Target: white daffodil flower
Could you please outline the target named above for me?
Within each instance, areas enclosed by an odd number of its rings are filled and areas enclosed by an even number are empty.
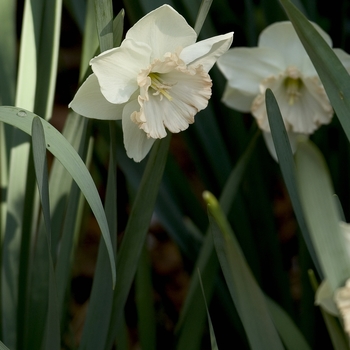
[[[228,80],[222,100],[227,106],[242,112],[250,112],[256,119],[259,126],[263,131],[270,151],[272,142],[265,104],[265,94],[267,87],[272,90],[278,102],[284,122],[292,144],[294,147],[297,134],[311,135],[320,125],[329,123],[333,115],[333,111],[323,86],[311,61],[290,22],[278,22],[267,27],[259,36],[258,47],[250,48],[233,48],[219,58],[217,64],[219,68]],[[340,49],[333,49],[346,68],[350,69],[350,56]],[[321,28],[314,24],[315,27],[329,45],[333,46],[330,38]]]
[[[344,330],[349,337],[350,335],[350,278],[345,282],[345,286],[340,288],[335,291],[333,299],[338,309],[343,321],[343,326]],[[344,246],[349,257],[350,255],[350,224],[342,221],[341,220],[340,224],[342,236],[344,240]]]
[[[79,89],[69,106],[78,113],[86,117],[106,120],[122,119],[124,143],[128,156],[139,162],[146,156],[155,140],[166,136],[166,129],[174,133],[185,130],[194,120],[195,114],[207,106],[211,93],[212,82],[208,73],[219,57],[230,48],[233,37],[233,33],[218,36],[196,43],[197,36],[194,30],[187,24],[186,20],[169,5],[163,5],[140,19],[128,32],[120,47],[105,51],[90,61],[93,72]]]
[[[347,335],[350,336],[350,277],[345,281],[345,285],[338,288],[333,292],[332,288],[327,280],[323,281],[317,291],[316,294],[315,304],[320,306],[326,311],[330,314],[337,317],[341,317],[343,321],[342,325]],[[341,236],[334,238],[342,240],[342,245],[344,246],[347,253],[350,257],[350,224],[342,221],[340,221],[340,230]]]

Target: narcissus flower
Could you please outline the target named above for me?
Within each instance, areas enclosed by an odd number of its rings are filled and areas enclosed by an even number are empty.
[[[329,123],[333,115],[333,110],[315,69],[296,33],[290,22],[278,22],[267,27],[259,36],[258,47],[252,48],[233,48],[219,58],[217,63],[219,68],[228,80],[222,100],[228,106],[242,112],[250,112],[256,119],[259,126],[264,132],[265,140],[272,142],[265,104],[265,92],[268,87],[272,90],[278,102],[286,128],[292,142],[295,141],[295,135],[300,134],[311,135],[320,125]],[[340,49],[333,49],[347,69],[350,67],[350,56]],[[315,27],[330,46],[333,46],[330,37],[321,29],[316,24]]]
[[[337,317],[341,316],[343,319],[343,326],[348,335],[350,335],[350,308],[347,306],[350,306],[350,278],[345,281],[345,285],[339,288],[334,291],[331,286],[328,279],[324,279],[317,290],[315,297],[315,304],[321,306],[325,311],[334,316]],[[345,254],[350,258],[350,224],[342,221],[339,222],[340,230],[340,235],[334,235],[334,239],[341,240],[341,246],[343,246],[345,250]],[[344,252],[338,252],[341,256]]]
[[[141,161],[147,154],[156,139],[165,137],[168,131],[175,133],[185,130],[194,120],[195,114],[206,107],[211,96],[212,83],[208,72],[222,54],[228,50],[232,42],[233,33],[218,36],[196,43],[197,35],[184,18],[168,5],[163,5],[138,21],[128,32],[120,47],[105,51],[90,61],[93,72],[79,89],[69,107],[84,116],[99,119],[122,119],[125,146],[128,156],[136,161]]]

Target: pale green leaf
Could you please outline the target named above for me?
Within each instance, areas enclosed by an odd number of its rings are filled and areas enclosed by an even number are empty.
[[[0,350],[9,350],[8,346],[7,348],[0,340]]]
[[[39,117],[34,117],[32,123],[32,127],[31,131],[32,139],[33,154],[34,164],[36,176],[39,192],[41,198],[42,210],[48,238],[49,244],[49,249],[52,250],[51,243],[51,228],[50,209],[49,196],[48,177],[48,173],[46,155],[46,145],[44,131]]]
[[[194,29],[198,36],[201,30],[209,11],[213,0],[202,0],[199,10],[194,28]]]
[[[48,172],[46,156],[46,144],[44,131],[40,117],[34,117],[32,123],[32,145],[35,171],[43,215],[46,229],[44,235],[38,235],[37,239],[43,239],[43,244],[37,242],[33,264],[36,278],[32,280],[31,292],[29,304],[29,312],[34,309],[36,315],[39,315],[39,309],[46,306],[46,300],[48,297],[47,308],[42,314],[46,314],[46,323],[42,323],[45,328],[44,349],[51,350],[60,350],[59,313],[57,307],[57,301],[55,275],[52,259],[51,232],[51,224],[49,198],[48,177]],[[33,282],[39,280],[48,280],[48,290],[38,288]],[[49,266],[49,269],[42,275],[38,273],[40,269],[36,269],[36,263],[43,265]],[[42,342],[39,335],[34,344],[39,344]],[[37,347],[30,342],[26,345]],[[44,253],[38,250],[43,247]],[[29,318],[35,314],[29,313]],[[41,328],[36,326],[36,332]],[[33,292],[36,296],[33,298]],[[37,322],[31,322],[37,324]]]
[[[88,311],[80,344],[80,349],[96,349],[106,342],[112,312],[113,296],[113,291],[107,287],[111,284],[110,276],[106,276],[105,271],[108,266],[108,255],[105,247],[100,241],[96,267]],[[123,25],[123,11],[120,12],[111,26],[113,13],[111,1],[95,1],[96,20],[101,52],[112,48],[114,44],[120,44],[114,42],[113,37],[118,41],[121,40]],[[109,150],[110,154],[109,161],[105,209],[110,231],[112,233],[117,232],[117,222],[116,215],[117,209],[116,205],[117,201],[116,174],[117,163],[116,165],[116,123],[112,121],[108,123],[110,132],[109,143]],[[113,249],[116,253],[116,243],[115,234],[112,234],[111,239],[113,245]],[[101,327],[96,328],[96,321]]]
[[[108,226],[104,210],[96,187],[85,165],[74,149],[60,133],[51,125],[42,119],[47,144],[47,148],[53,155],[59,159],[62,164],[72,176],[84,194],[98,222],[108,250],[113,280],[114,285],[116,278],[115,269],[114,254],[110,238]],[[14,107],[0,107],[0,120],[11,125],[15,126],[29,135],[31,131],[31,123],[36,114]]]
[[[3,33],[0,37],[0,47],[2,48],[0,51],[0,105],[11,105],[14,103],[15,93],[16,60],[16,1],[0,1],[0,32]]]
[[[350,276],[350,258],[346,252],[340,228],[340,218],[337,206],[333,197],[334,193],[327,167],[321,153],[311,141],[303,141],[299,143],[296,154],[297,182],[302,205],[306,220],[319,261],[326,279],[328,280],[333,291],[343,285]]]
[[[31,178],[31,174],[28,174],[29,146],[30,137],[15,129],[12,133],[8,176],[9,180],[6,201],[7,209],[5,227],[5,232],[3,240],[3,265],[1,291],[2,307],[2,327],[3,339],[10,348],[20,348],[25,336],[17,336],[24,332],[23,325],[24,312],[17,314],[17,307],[22,307],[26,311],[26,281],[28,261],[28,248],[29,240],[25,238],[30,236],[30,215],[26,215],[27,219],[24,224],[25,198],[31,201],[28,194],[33,195],[31,184],[27,177]],[[42,15],[43,0],[34,1],[25,0],[19,52],[15,105],[34,110],[36,85],[37,81],[37,44],[40,39],[40,19]],[[37,204],[32,201],[30,210],[36,210]]]
[[[51,169],[51,180],[54,180],[57,176],[56,181],[50,183],[55,191],[50,191],[50,198],[52,198],[52,192],[56,193],[55,200],[55,210],[53,213],[52,227],[59,227],[55,230],[61,235],[56,239],[60,239],[59,244],[59,249],[55,267],[57,286],[57,290],[59,310],[63,311],[63,308],[71,271],[71,266],[75,243],[80,232],[84,203],[83,197],[79,188],[75,182],[71,181],[71,177],[67,171],[58,167]],[[80,140],[80,145],[77,153],[89,164],[91,160],[93,142],[89,142],[88,132],[86,130],[88,121],[85,117],[81,122],[82,129],[75,129],[77,132],[77,140]],[[65,179],[61,182],[68,182],[68,186],[57,185],[58,179]],[[56,243],[56,250],[58,247]],[[64,313],[60,316],[63,317]]]
[[[96,20],[100,46],[101,52],[105,51],[113,47],[113,15],[112,0],[95,0],[95,4]]]
[[[349,140],[350,140],[350,78],[348,73],[337,56],[314,27],[300,11],[288,0],[280,0],[299,37],[316,69],[319,76],[323,84],[332,105]]]
[[[35,2],[28,0],[25,1],[24,9],[19,56],[18,74],[17,79],[16,100],[15,105],[30,110],[34,110],[35,94],[36,90],[37,76],[38,46],[37,45],[40,41],[40,26],[43,9],[43,0],[40,0]]]
[[[51,0],[49,7],[44,0],[41,16],[35,19],[40,26],[40,40],[36,41],[35,45],[37,48],[37,76],[35,100],[35,105],[34,109],[18,104],[16,105],[34,111],[43,118],[47,120],[51,119],[56,85],[59,50],[61,24],[62,4],[62,0]],[[34,7],[36,2],[31,1]],[[26,84],[27,80],[22,83]]]
[[[82,54],[80,64],[80,72],[79,81],[83,81],[84,76],[89,66],[90,59],[98,52],[98,47],[99,43],[96,28],[96,20],[95,13],[94,0],[87,0],[86,3],[86,12],[85,10],[86,16],[85,21],[83,41],[82,48]],[[71,2],[75,2],[74,0]]]
[[[30,138],[18,130],[13,130],[13,140],[16,147],[12,149],[11,153],[9,173],[9,182],[7,190],[6,205],[7,209],[5,225],[5,233],[3,238],[2,271],[1,295],[2,303],[2,325],[3,339],[11,348],[16,347],[17,340],[21,341],[22,337],[17,338],[17,331],[21,333],[21,320],[17,320],[17,306],[24,302],[20,297],[25,295],[25,288],[22,284],[26,283],[25,278],[19,278],[27,274],[26,269],[28,265],[22,263],[28,258],[28,250],[24,249],[22,238],[30,237],[30,222],[24,223],[24,220],[26,191],[35,187],[33,186],[27,186],[28,163],[30,146],[28,142]],[[27,231],[23,236],[23,229]],[[29,240],[25,244],[28,246]],[[26,218],[30,218],[29,214]]]

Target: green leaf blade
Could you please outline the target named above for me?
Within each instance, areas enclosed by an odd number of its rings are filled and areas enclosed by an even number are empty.
[[[320,152],[315,145],[309,141],[299,142],[296,154],[297,178],[298,187],[302,205],[315,249],[321,265],[325,277],[329,282],[333,291],[343,285],[350,275],[350,258],[346,252],[340,226],[340,218],[334,198],[334,192],[325,162]]]
[[[50,211],[49,196],[48,175],[48,171],[46,157],[46,145],[44,131],[39,117],[34,117],[33,119],[31,132],[32,136],[32,142],[34,163],[38,187],[41,200],[44,219],[46,227],[46,231],[49,239],[51,242],[51,226]]]
[[[72,146],[67,141],[54,127],[44,120],[42,120],[47,144],[47,148],[53,155],[59,159],[62,164],[72,176],[84,194],[98,222],[108,250],[112,275],[113,285],[115,284],[116,278],[114,255],[110,237],[108,225],[103,207],[96,187],[85,165]],[[11,125],[15,126],[30,135],[31,133],[31,123],[36,114],[14,107],[0,107],[0,120]]]
[[[252,349],[284,349],[281,340],[274,325],[265,301],[265,297],[260,290],[243,256],[239,246],[228,223],[215,198],[209,192],[205,196],[208,203],[208,212],[210,224],[210,228],[214,238],[214,243],[223,273],[234,303],[240,316],[248,338],[249,343]]]
[[[114,340],[116,335],[122,324],[125,303],[137,268],[138,262],[146,236],[150,222],[159,188],[164,170],[170,142],[171,133],[165,138],[157,141],[153,146],[140,185],[139,190],[135,199],[128,221],[124,236],[118,253],[117,262],[117,273],[119,282],[116,286],[114,295],[113,310],[116,310],[112,316],[106,348],[110,348]]]
[[[287,133],[279,107],[273,93],[270,89],[267,89],[266,94],[266,106],[268,119],[275,148],[281,171],[291,200],[296,217],[304,239],[314,263],[320,276],[322,276],[322,272],[314,247],[312,243],[310,234],[303,211],[298,191],[295,172],[296,172],[295,167],[292,150],[289,141]]]
[[[177,344],[177,349],[182,350],[185,346],[189,349],[196,349],[201,340],[204,327],[205,311],[201,304],[201,287],[198,276],[195,272],[192,276],[189,289],[183,306],[177,326],[177,333],[179,333],[179,338]],[[194,271],[199,269],[203,278],[202,286],[208,300],[210,300],[213,294],[217,280],[219,268],[219,262],[217,258],[214,246],[213,237],[208,229],[195,265]],[[229,212],[235,199],[246,169],[255,148],[256,142],[260,132],[256,132],[252,138],[246,150],[239,159],[227,180],[220,197],[220,204],[225,214]]]
[[[80,349],[93,350],[100,347],[100,345],[105,343],[108,333],[108,329],[112,312],[113,298],[113,290],[109,287],[111,284],[111,276],[106,274],[105,272],[109,264],[108,253],[104,244],[100,241],[92,289],[90,297],[89,306],[84,326],[83,333],[80,344]],[[113,249],[116,253],[116,238],[117,226],[117,216],[114,214],[117,213],[117,192],[116,181],[117,177],[116,170],[117,166],[116,161],[116,137],[115,132],[116,126],[114,121],[109,121],[110,137],[110,151],[108,173],[106,192],[105,210],[111,235],[111,240],[113,245]],[[97,330],[96,326],[97,322],[100,326]]]
[[[280,0],[299,37],[315,68],[323,84],[332,105],[350,142],[350,77],[348,73],[337,56],[313,26],[299,10],[288,0]]]

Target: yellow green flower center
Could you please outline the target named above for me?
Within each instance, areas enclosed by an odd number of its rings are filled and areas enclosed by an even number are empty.
[[[295,78],[287,77],[284,82],[286,89],[287,94],[289,98],[289,105],[293,105],[301,95],[300,90],[303,84],[302,80],[299,78]]]
[[[172,85],[168,84],[165,83],[162,78],[161,78],[159,73],[149,73],[148,77],[149,76],[151,80],[151,84],[150,87],[156,92],[152,94],[154,95],[158,95],[160,96],[160,100],[162,100],[164,95],[170,102],[172,100],[172,96],[167,92],[171,89]]]

